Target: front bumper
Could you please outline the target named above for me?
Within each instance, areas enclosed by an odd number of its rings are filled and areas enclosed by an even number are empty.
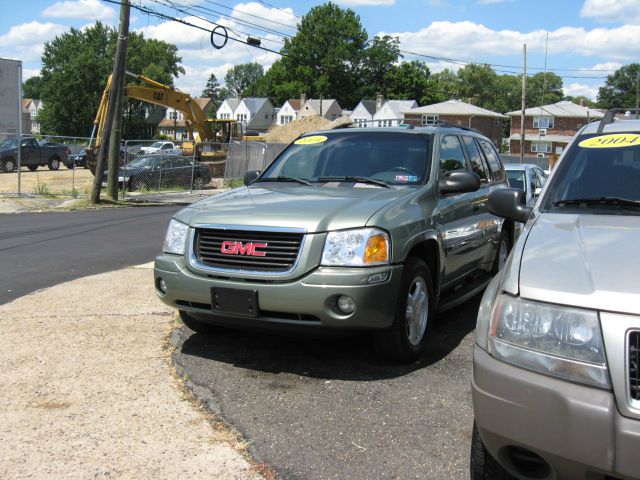
[[[189,312],[197,319],[208,323],[258,328],[273,328],[285,330],[380,329],[391,326],[396,308],[396,298],[402,274],[402,266],[386,266],[370,268],[337,268],[319,267],[297,279],[278,281],[265,281],[246,279],[235,279],[198,275],[188,269],[182,256],[162,255],[156,258],[154,273],[157,294],[164,303],[175,308]],[[212,312],[212,287],[256,290],[258,297],[258,313],[256,317],[220,315]],[[341,313],[336,307],[337,297],[348,294],[355,302],[356,310],[350,314]],[[161,292],[158,287],[160,277],[166,284],[166,293]]]
[[[538,374],[507,364],[492,357],[475,344],[473,362],[472,391],[475,420],[483,441],[489,452],[514,474],[518,472],[510,458],[510,449],[515,446],[533,452],[546,461],[551,470],[551,475],[542,478],[555,479],[569,479],[602,480],[606,478],[619,479],[640,479],[640,421],[621,416],[617,410],[613,392],[575,384]],[[518,478],[541,478],[523,475],[520,471]]]

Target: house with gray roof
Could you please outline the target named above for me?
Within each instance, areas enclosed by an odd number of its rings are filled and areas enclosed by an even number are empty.
[[[261,98],[253,97],[251,98],[242,98],[234,112],[234,118],[243,125],[244,131],[257,131],[262,132],[267,130],[270,125],[274,122],[276,113],[273,105],[268,98]]]
[[[478,130],[492,141],[497,148],[502,144],[503,130],[503,122],[509,118],[508,116],[464,102],[454,99],[447,101],[412,109],[404,112],[404,123],[419,126],[437,125],[439,123],[444,122]]]
[[[403,123],[404,119],[404,112],[412,109],[418,106],[416,100],[386,100],[373,116],[372,122],[374,127],[388,127],[397,126]]]
[[[551,158],[551,165],[564,150],[575,134],[582,126],[595,120],[601,119],[604,115],[600,110],[590,108],[568,101],[561,101],[556,103],[542,106],[533,107],[525,109],[525,124],[524,155],[530,157]],[[510,155],[520,155],[521,135],[521,125],[520,118],[523,111],[517,110],[506,114],[511,117],[511,127],[509,141]]]
[[[235,110],[238,106],[240,102],[240,98],[228,98],[223,101],[216,111],[216,118],[221,119],[230,119],[235,118],[234,115]]]
[[[336,99],[307,99],[300,108],[298,118],[302,118],[312,116],[321,116],[332,121],[338,118],[342,115],[342,109]]]

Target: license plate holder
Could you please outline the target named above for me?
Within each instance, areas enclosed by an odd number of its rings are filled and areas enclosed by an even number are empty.
[[[250,317],[256,317],[258,314],[258,292],[254,290],[217,287],[211,288],[212,311],[217,314],[240,315]]]

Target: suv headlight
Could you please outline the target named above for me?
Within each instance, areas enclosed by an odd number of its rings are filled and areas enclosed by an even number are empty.
[[[501,293],[495,298],[488,333],[488,351],[492,356],[517,366],[564,379],[603,388],[611,388],[604,349],[598,314],[594,311],[554,305],[527,300]]]
[[[163,251],[166,253],[176,254],[180,255],[184,254],[188,227],[187,225],[174,219],[172,219],[169,223],[166,233],[163,245]]]
[[[321,265],[328,266],[371,266],[388,264],[390,260],[390,241],[388,233],[376,228],[359,229],[329,232],[326,239],[322,256]]]

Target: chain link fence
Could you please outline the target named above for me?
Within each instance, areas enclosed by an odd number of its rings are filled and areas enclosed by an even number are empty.
[[[234,188],[243,185],[244,176],[248,171],[263,170],[270,164],[277,155],[283,151],[287,144],[254,142],[239,142],[231,144],[224,174],[224,188]]]
[[[83,157],[86,162],[83,149],[88,145],[89,138],[80,137],[19,135],[0,132],[0,194],[11,195],[31,195],[80,197],[89,195],[94,176],[83,168]]]
[[[529,164],[534,164],[545,170],[549,169],[549,157],[536,157],[524,156],[524,162],[521,162],[520,155],[515,155],[501,154],[500,158],[503,164],[511,163],[522,164],[520,163]]]

